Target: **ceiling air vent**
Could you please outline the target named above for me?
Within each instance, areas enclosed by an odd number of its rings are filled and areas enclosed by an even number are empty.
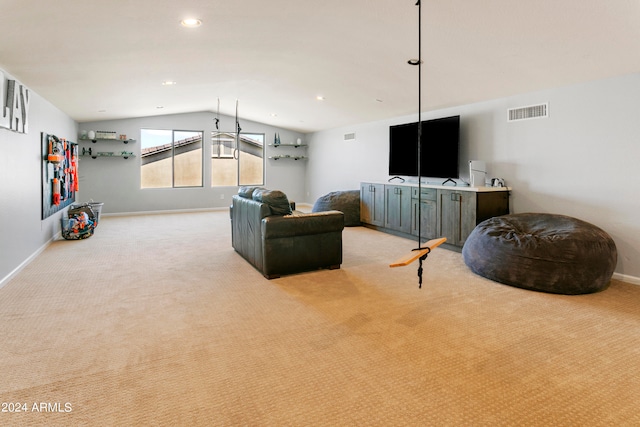
[[[355,132],[352,132],[344,134],[344,141],[346,142],[355,141],[356,139],[356,134]]]
[[[539,118],[548,118],[548,103],[541,104],[523,107],[508,109],[508,122],[532,119]]]

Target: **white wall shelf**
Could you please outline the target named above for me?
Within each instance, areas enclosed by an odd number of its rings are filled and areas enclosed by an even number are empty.
[[[287,144],[268,144],[268,146],[276,148],[281,147],[287,147],[294,148],[305,147],[308,145],[304,144],[293,144],[289,143]]]
[[[292,149],[305,149],[308,145],[301,143],[282,143],[280,144],[268,144],[269,147],[273,147],[274,149],[282,147],[283,154],[274,155],[269,157],[269,159],[277,160],[281,159],[290,160],[305,160],[308,158],[304,155],[300,154],[284,154],[287,153],[293,153],[293,151],[286,151]],[[300,151],[297,152],[300,153]]]
[[[94,143],[99,142],[120,142],[126,144],[130,143],[135,143],[136,140],[132,139],[117,139],[109,138],[105,139],[97,138],[92,139],[86,138],[82,138],[81,137],[80,142],[90,142]]]
[[[81,157],[90,157],[94,159],[101,157],[120,157],[126,159],[130,157],[135,157],[135,153],[125,151],[115,152],[95,151],[90,148],[87,149],[83,147],[81,153]]]
[[[279,160],[280,159],[299,160],[305,160],[308,158],[304,156],[298,156],[282,155],[278,155],[276,156],[270,156],[269,159]]]

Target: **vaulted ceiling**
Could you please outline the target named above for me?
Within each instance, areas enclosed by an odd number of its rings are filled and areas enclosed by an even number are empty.
[[[97,1],[75,0],[0,0],[0,67],[79,122],[210,110],[234,116],[237,99],[240,118],[306,132],[410,114],[417,111],[417,67],[407,65],[407,60],[418,57],[418,8],[415,0],[121,0]],[[548,0],[526,1],[500,0],[422,0],[423,111],[431,110],[640,71],[640,0]],[[179,22],[186,17],[199,18],[203,24],[196,28],[184,28]]]

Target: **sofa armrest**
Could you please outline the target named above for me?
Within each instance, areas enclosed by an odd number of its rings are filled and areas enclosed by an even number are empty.
[[[323,212],[281,216],[270,216],[262,219],[261,231],[263,239],[268,239],[327,233],[330,232],[341,232],[344,228],[344,214],[339,211],[326,211]]]

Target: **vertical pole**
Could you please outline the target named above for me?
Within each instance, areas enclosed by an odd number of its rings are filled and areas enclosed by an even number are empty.
[[[233,159],[238,160],[237,169],[237,182],[240,186],[240,169],[239,152],[240,136],[241,128],[239,123],[238,114],[238,105],[239,101],[236,99],[236,115],[235,119],[236,131],[236,138],[235,145],[233,153]]]
[[[418,87],[418,131],[417,140],[418,184],[418,249],[421,249],[421,149],[422,151],[421,142],[422,129],[421,116],[421,74],[422,62],[421,55],[422,51],[421,46],[421,0],[417,0],[418,12]]]

